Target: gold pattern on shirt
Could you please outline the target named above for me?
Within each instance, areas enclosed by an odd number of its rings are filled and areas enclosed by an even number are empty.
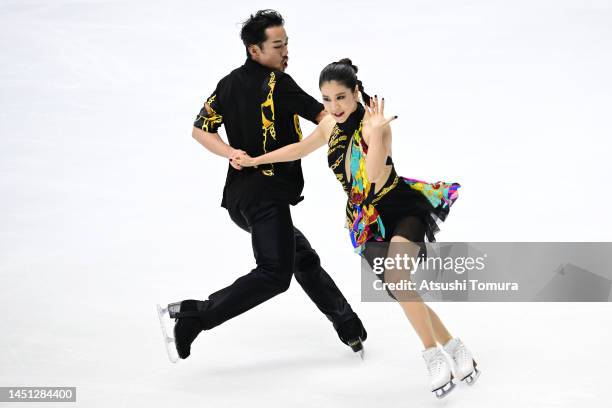
[[[273,98],[273,94],[276,82],[276,77],[274,72],[271,72],[269,80],[267,85],[269,89],[266,100],[261,105],[261,112],[263,136],[263,152],[268,154],[267,145],[270,136],[276,142],[276,135],[274,123],[275,117],[275,111]],[[274,176],[274,165],[269,163],[269,169],[261,170],[263,175],[270,176]]]
[[[202,120],[202,124],[201,128],[203,131],[210,132],[212,128],[212,126],[221,124],[223,119],[221,115],[220,115],[212,108],[212,104],[216,98],[216,94],[210,97],[204,105],[204,107],[207,113],[207,116],[198,115],[195,121]]]
[[[298,141],[301,141],[303,136],[302,133],[299,120],[299,115],[295,113],[293,118],[294,120],[294,126],[296,133],[298,136]]]

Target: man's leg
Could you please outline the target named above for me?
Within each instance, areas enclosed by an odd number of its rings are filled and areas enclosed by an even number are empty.
[[[230,216],[240,227],[244,220],[252,234],[252,244],[257,266],[249,273],[239,278],[232,284],[212,294],[204,301],[190,300],[181,302],[179,312],[170,316],[179,317],[175,328],[177,349],[182,359],[189,355],[191,343],[201,330],[208,330],[236,316],[241,314],[288,289],[294,268],[295,245],[294,234],[289,205],[274,202],[256,204]]]
[[[298,283],[323,314],[332,322],[341,340],[346,344],[358,338],[366,339],[367,333],[360,320],[327,272],[322,268],[319,257],[306,238],[298,229],[294,227],[296,251],[294,274]]]

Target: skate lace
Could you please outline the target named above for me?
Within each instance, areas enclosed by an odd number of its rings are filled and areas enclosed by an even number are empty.
[[[445,363],[443,356],[439,355],[435,355],[429,362],[428,366],[428,370],[431,376],[436,376],[441,372],[443,367]]]
[[[463,344],[459,344],[455,350],[452,355],[453,360],[458,364],[465,364],[469,363],[470,359],[470,354],[469,352]]]

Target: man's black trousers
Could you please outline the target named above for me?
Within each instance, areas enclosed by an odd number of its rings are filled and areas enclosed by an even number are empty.
[[[336,330],[344,323],[358,318],[328,273],[321,267],[319,257],[306,238],[298,229],[293,226],[289,204],[275,201],[268,201],[228,210],[231,218],[239,227],[251,233],[253,250],[257,266],[247,274],[239,278],[229,286],[211,294],[207,300],[198,305],[200,319],[206,331],[258,305],[288,289],[293,275],[306,293],[319,309],[333,324]]]

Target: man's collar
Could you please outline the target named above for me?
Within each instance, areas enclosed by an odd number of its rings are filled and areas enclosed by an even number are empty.
[[[244,65],[246,69],[247,69],[251,71],[270,72],[274,70],[264,66],[248,57],[247,58]]]

